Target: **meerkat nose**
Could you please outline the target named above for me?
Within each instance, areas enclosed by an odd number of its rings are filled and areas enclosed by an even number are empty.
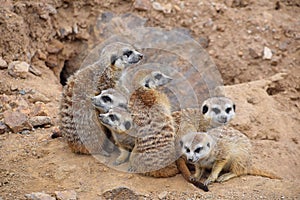
[[[188,158],[188,161],[191,162],[194,160],[192,158]]]

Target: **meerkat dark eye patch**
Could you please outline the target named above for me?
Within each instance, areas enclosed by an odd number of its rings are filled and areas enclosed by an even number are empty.
[[[236,105],[234,103],[233,105],[233,109],[235,112],[236,108]]]
[[[195,151],[193,152],[198,153],[203,149],[203,148],[204,147],[198,147],[198,149],[197,147]]]
[[[133,51],[129,50],[125,50],[123,53],[123,55],[129,57],[132,53],[133,55]]]
[[[124,125],[127,131],[128,130],[131,128],[131,123],[128,121],[126,121]]]
[[[112,102],[112,99],[108,96],[102,96],[101,99],[105,102],[103,103]]]
[[[157,74],[153,77],[157,80],[160,80],[162,78],[162,74],[158,73],[160,74]]]
[[[226,108],[225,111],[227,114],[233,109],[230,107],[228,108]]]
[[[213,108],[212,111],[217,114],[219,114],[221,112],[220,109],[216,108]]]
[[[207,147],[211,148],[210,147],[210,143],[207,143]]]
[[[183,144],[183,141],[180,141],[180,145],[182,148]]]
[[[109,117],[111,121],[115,121],[119,119],[118,118],[116,115],[112,114],[110,114]]]
[[[116,55],[112,55],[111,58],[111,65],[115,65],[115,63],[118,58],[118,56]]]
[[[204,105],[202,109],[202,114],[206,114],[208,111],[208,106],[206,105]]]
[[[190,153],[190,149],[187,147],[185,147],[187,153]]]
[[[148,88],[150,88],[150,84],[149,86],[150,80],[146,80],[146,81],[144,86]]]

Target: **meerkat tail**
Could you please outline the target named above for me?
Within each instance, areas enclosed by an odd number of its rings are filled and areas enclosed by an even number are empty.
[[[201,189],[206,192],[209,191],[208,187],[199,181],[194,181],[190,180],[191,173],[187,166],[186,162],[184,158],[180,157],[176,162],[176,163],[178,169],[181,173],[185,180],[191,183],[198,188]]]
[[[178,174],[179,172],[179,171],[176,165],[175,164],[174,162],[173,164],[171,164],[161,169],[154,171],[148,172],[143,175],[148,176],[156,178],[165,178],[172,177]]]
[[[273,179],[282,179],[282,178],[278,176],[271,172],[269,172],[255,168],[256,167],[252,167],[252,169],[246,174],[252,175],[265,177]]]

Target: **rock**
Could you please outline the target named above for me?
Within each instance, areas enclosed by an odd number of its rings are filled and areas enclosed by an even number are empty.
[[[272,58],[272,53],[271,49],[267,48],[269,47],[264,47],[263,54],[263,59],[267,60],[271,60]]]
[[[158,197],[160,200],[166,199],[166,198],[168,194],[168,192],[166,191],[162,192],[158,195]]]
[[[57,10],[52,5],[48,4],[44,4],[38,11],[40,18],[45,19],[43,20],[48,20],[50,16],[50,15],[54,15],[57,14]]]
[[[1,57],[0,58],[0,69],[6,69],[8,66],[6,61]]]
[[[257,59],[261,57],[261,51],[257,48],[249,48],[249,54],[252,58]]]
[[[37,76],[41,76],[42,74],[39,70],[32,65],[30,65],[29,70],[31,73]]]
[[[15,133],[25,130],[31,130],[32,128],[31,124],[29,123],[28,118],[26,114],[20,112],[10,111],[8,110],[3,113],[4,119],[5,124]]]
[[[200,37],[199,40],[200,45],[204,48],[208,48],[209,44],[209,42],[210,42],[208,37]]]
[[[41,127],[47,125],[51,125],[52,123],[52,121],[50,117],[46,116],[33,116],[35,117],[31,117],[29,120],[30,124],[34,127]]]
[[[29,102],[34,103],[39,101],[45,103],[51,102],[50,101],[50,99],[43,94],[37,91],[36,91],[32,94],[28,95],[28,98]]]
[[[151,4],[149,0],[135,0],[134,5],[133,3],[134,9],[141,11],[146,11],[150,9],[151,8]]]
[[[158,2],[153,2],[152,5],[153,9],[158,11],[162,11],[162,12],[167,14],[171,13],[172,9],[172,4],[170,3],[163,5]]]
[[[47,58],[46,63],[45,61],[46,65],[50,68],[53,68],[58,66],[58,60],[57,56],[52,54],[53,55],[49,55]]]
[[[56,200],[56,199],[48,194],[47,194],[43,192],[35,192],[37,193],[25,194],[26,199],[31,200]]]
[[[101,196],[102,198],[107,199],[125,199],[138,200],[139,198],[140,197],[136,194],[130,189],[126,187],[118,187],[111,190],[105,191]]]
[[[45,61],[47,59],[47,55],[40,50],[37,50],[36,54],[39,59]]]
[[[31,110],[31,111],[30,115],[33,116],[49,116],[49,112],[46,106],[43,102],[36,102]]]
[[[63,43],[60,42],[60,41],[53,39],[55,40],[50,41],[52,42],[46,47],[48,48],[46,48],[48,53],[56,54],[60,52],[64,47]]]
[[[18,77],[23,78],[25,79],[27,76],[29,70],[29,66],[30,66],[28,63],[20,61],[14,61],[10,63],[8,67],[8,73],[12,76],[16,78]]]
[[[77,195],[75,191],[74,190],[70,190],[68,191],[55,191],[56,199],[59,200],[75,200],[77,199]]]
[[[0,134],[3,134],[8,131],[8,127],[2,122],[0,120]]]
[[[72,34],[73,30],[72,26],[68,26],[60,28],[58,33],[60,34],[58,34],[60,38],[63,38],[71,34]]]
[[[286,51],[287,49],[288,43],[286,42],[280,42],[278,48],[282,51]]]

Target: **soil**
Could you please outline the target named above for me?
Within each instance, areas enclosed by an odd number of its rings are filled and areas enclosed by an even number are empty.
[[[212,2],[207,0],[171,1],[163,0],[157,1],[165,8],[162,12],[153,5],[154,1],[143,0],[75,1],[66,0],[28,1],[20,1],[4,0],[0,8],[0,56],[8,65],[14,61],[25,61],[32,66],[25,78],[13,77],[0,58],[0,132],[0,199],[26,199],[24,195],[36,192],[42,192],[54,196],[55,191],[75,190],[78,199],[106,199],[105,192],[120,187],[126,187],[133,191],[135,198],[142,199],[300,199],[300,40],[300,1],[284,0],[271,1],[265,0],[216,0]],[[237,103],[237,115],[233,122],[232,126],[242,131],[250,138],[253,145],[253,156],[255,165],[275,173],[283,179],[277,180],[253,176],[243,176],[224,183],[215,183],[210,186],[210,192],[204,192],[185,181],[180,174],[169,178],[153,178],[116,171],[101,163],[92,156],[72,154],[63,138],[50,138],[58,123],[59,103],[63,85],[68,77],[78,69],[84,58],[93,47],[105,39],[105,32],[100,32],[96,25],[100,20],[113,14],[118,15],[126,13],[133,13],[146,19],[146,25],[168,29],[176,29],[187,33],[203,46],[217,66],[223,78],[225,93]],[[52,125],[43,125],[16,133],[5,124],[5,116],[8,110],[26,114],[29,118],[38,115],[50,116],[52,120]],[[44,110],[43,114],[34,114],[33,110],[38,106],[38,102],[43,102]],[[272,53],[271,58],[266,58],[266,48],[270,49]],[[137,9],[139,2],[145,10]],[[130,197],[124,195],[118,199]]]

